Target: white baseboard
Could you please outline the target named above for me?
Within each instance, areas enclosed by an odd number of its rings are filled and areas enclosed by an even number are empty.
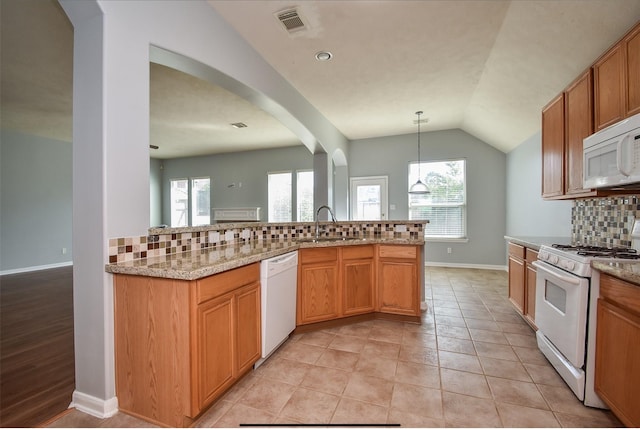
[[[49,269],[70,266],[74,265],[72,261],[68,261],[66,262],[44,265],[27,267],[23,268],[4,270],[5,271],[0,271],[0,275],[7,275],[21,273],[36,271]]]
[[[117,397],[105,400],[74,390],[72,397],[72,401],[69,407],[71,408],[75,408],[80,411],[96,417],[102,419],[108,418],[114,415],[118,412],[118,404]]]
[[[429,267],[439,267],[462,268],[476,269],[487,270],[497,270],[508,271],[508,267],[505,265],[486,265],[476,264],[456,263],[434,262],[425,262],[425,266]]]

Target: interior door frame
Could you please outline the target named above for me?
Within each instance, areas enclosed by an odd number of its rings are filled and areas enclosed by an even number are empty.
[[[356,187],[360,185],[380,185],[381,193],[380,192],[381,204],[381,220],[385,220],[389,219],[388,188],[388,176],[365,176],[361,177],[349,177],[349,191],[350,189],[349,198],[349,218],[354,221],[354,215],[356,212],[354,205],[356,204]]]

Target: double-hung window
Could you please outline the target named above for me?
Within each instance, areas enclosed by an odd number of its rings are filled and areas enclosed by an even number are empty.
[[[293,208],[295,207],[297,221],[313,221],[314,217],[313,210],[313,188],[314,186],[312,170],[301,170],[296,172],[295,183],[292,181],[293,176],[292,172],[278,172],[268,173],[268,222],[291,222],[293,219]],[[294,205],[293,199],[294,195],[296,200]],[[293,190],[295,185],[295,193]]]
[[[183,178],[170,180],[170,193],[171,227],[180,227],[204,225],[210,224],[210,177],[201,177],[199,178]]]
[[[430,220],[425,229],[425,237],[433,239],[466,239],[466,159],[457,160],[437,161],[417,163],[410,163],[408,179],[409,187],[420,178],[427,186],[430,192],[429,194],[409,194],[409,220]]]

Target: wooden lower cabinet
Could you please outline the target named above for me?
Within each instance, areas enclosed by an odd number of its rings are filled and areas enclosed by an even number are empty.
[[[299,254],[297,309],[297,325],[301,325],[329,320],[337,318],[341,315],[340,308],[339,278],[338,273],[338,247],[330,248],[316,248],[300,249]]]
[[[603,274],[600,279],[600,296],[598,300],[596,340],[595,385],[596,392],[622,422],[629,427],[640,427],[640,408],[638,404],[640,393],[640,286]]]
[[[151,422],[170,427],[182,427],[191,425],[196,417],[234,383],[261,357],[259,262],[196,281],[187,281],[118,274],[114,276],[116,394],[121,410]]]
[[[421,246],[405,245],[354,245],[344,246],[300,249],[299,254],[297,313],[297,325],[302,325],[334,320],[339,318],[376,312],[416,317],[420,317],[420,285],[422,257]]]
[[[342,315],[347,316],[367,313],[375,311],[375,287],[374,252],[373,246],[351,246],[342,248],[342,262],[341,266],[342,272]]]
[[[536,280],[537,276],[536,270],[532,263],[537,260],[538,251],[513,243],[508,243],[508,271],[509,299],[516,309],[523,317],[527,323],[537,330],[535,323]]]
[[[380,245],[378,251],[378,276],[379,312],[413,316],[420,316],[420,297],[419,288],[413,287],[419,285],[420,274],[419,270],[421,262],[421,248],[414,246],[402,246]]]

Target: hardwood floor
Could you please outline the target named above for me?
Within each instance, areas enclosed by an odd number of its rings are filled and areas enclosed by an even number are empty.
[[[50,419],[68,408],[75,385],[75,372],[73,326],[73,283],[72,266],[11,275],[0,276],[0,426],[5,427],[34,427]]]

